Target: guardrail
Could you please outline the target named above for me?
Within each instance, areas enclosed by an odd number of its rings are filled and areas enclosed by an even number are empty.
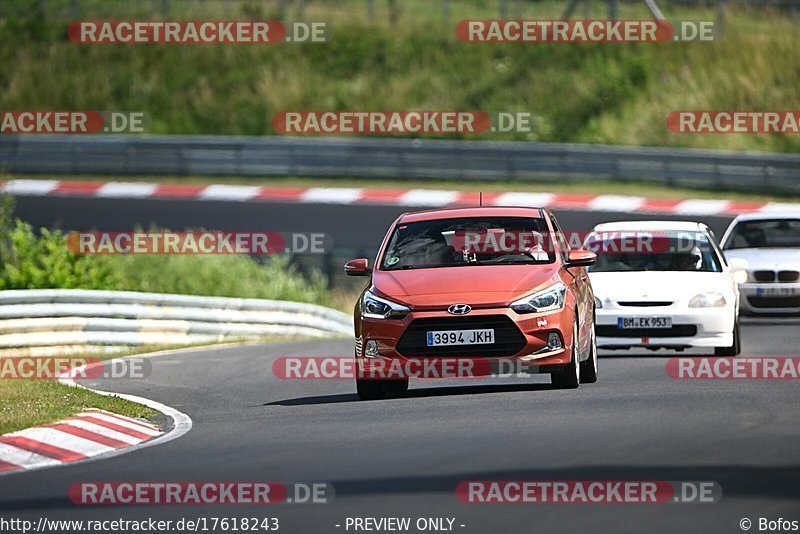
[[[800,193],[800,155],[787,154],[726,152],[705,150],[517,142],[353,138],[229,137],[207,136],[44,136],[0,135],[0,170],[9,173],[63,175],[158,175],[264,177],[358,177],[404,179],[503,180],[642,180],[677,186],[795,194]]]
[[[41,355],[70,352],[94,352],[140,345],[177,345],[223,341],[234,339],[255,339],[267,336],[286,336],[323,337],[353,335],[352,318],[344,313],[317,305],[282,301],[113,291],[53,289],[49,290],[12,290],[0,292],[0,353]]]

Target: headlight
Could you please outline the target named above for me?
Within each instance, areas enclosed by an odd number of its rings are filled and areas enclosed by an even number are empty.
[[[601,309],[603,308],[603,304],[601,300],[597,297],[596,296],[594,300],[595,304],[595,308],[597,309]]]
[[[362,317],[376,319],[401,318],[406,316],[411,310],[407,307],[377,296],[367,290],[362,298],[361,307]]]
[[[566,288],[564,284],[560,282],[544,290],[523,298],[512,303],[510,307],[515,311],[522,314],[526,313],[543,312],[557,310],[563,308],[565,300]]]
[[[703,293],[697,295],[692,298],[689,304],[689,308],[692,308],[724,307],[727,303],[723,295],[716,292],[709,292]]]

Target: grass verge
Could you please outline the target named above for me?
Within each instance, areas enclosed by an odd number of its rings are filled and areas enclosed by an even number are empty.
[[[76,414],[87,408],[97,408],[127,416],[146,419],[154,417],[157,412],[142,405],[125,400],[118,397],[100,395],[91,391],[76,387],[64,385],[52,380],[17,380],[5,379],[0,381],[0,434],[17,431],[33,426],[50,423]]]
[[[0,435],[39,425],[51,423],[76,414],[88,408],[96,408],[131,417],[146,419],[151,419],[159,413],[145,406],[114,396],[101,395],[89,390],[63,384],[53,380],[0,379]],[[138,347],[118,353],[83,355],[96,360],[105,360],[175,349],[188,350],[210,345],[206,344],[188,345],[151,345]],[[263,340],[278,341],[283,338],[271,337]],[[236,340],[225,343],[236,343]],[[73,355],[76,359],[82,356]]]
[[[21,0],[0,8],[0,109],[81,109],[142,111],[151,116],[151,134],[274,135],[272,119],[280,110],[362,110],[453,109],[533,113],[536,131],[477,136],[489,139],[673,146],[785,152],[800,152],[800,135],[674,135],[666,128],[665,117],[672,111],[689,109],[752,110],[798,109],[800,33],[791,17],[777,11],[730,5],[724,27],[712,42],[660,43],[462,43],[455,38],[455,23],[462,18],[496,18],[498,2],[481,0],[452,2],[452,12],[445,18],[440,3],[429,0],[396,0],[397,12],[391,18],[383,11],[388,2],[376,2],[382,12],[369,18],[364,0],[293,2],[309,9],[285,14],[289,20],[325,21],[331,25],[332,40],[326,44],[224,45],[174,46],[78,45],[65,39],[66,29],[72,17],[68,0]],[[191,18],[262,19],[278,16],[278,2],[237,2],[235,12],[230,2],[171,2],[173,13],[149,12],[159,2],[115,2],[82,0],[79,19]],[[566,3],[549,0],[540,2],[518,2],[504,18],[559,18]],[[715,20],[715,7],[690,8],[672,2],[665,14],[672,20]],[[620,3],[620,19],[649,18],[643,2]],[[605,17],[604,2],[596,2],[597,8],[575,16]]]

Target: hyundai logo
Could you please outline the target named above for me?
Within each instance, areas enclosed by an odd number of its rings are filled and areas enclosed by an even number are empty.
[[[471,310],[471,306],[464,304],[454,304],[449,307],[447,311],[454,315],[463,315],[468,314]]]

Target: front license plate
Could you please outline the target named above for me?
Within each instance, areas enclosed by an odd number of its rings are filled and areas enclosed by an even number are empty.
[[[494,344],[494,329],[471,329],[473,330],[427,331],[427,347],[437,346],[470,345],[490,344]]]
[[[662,329],[672,328],[672,317],[618,317],[618,328],[623,329],[647,328]]]
[[[766,288],[756,288],[756,296],[773,297],[792,297],[797,295],[797,291],[793,288],[789,287],[770,287]]]

